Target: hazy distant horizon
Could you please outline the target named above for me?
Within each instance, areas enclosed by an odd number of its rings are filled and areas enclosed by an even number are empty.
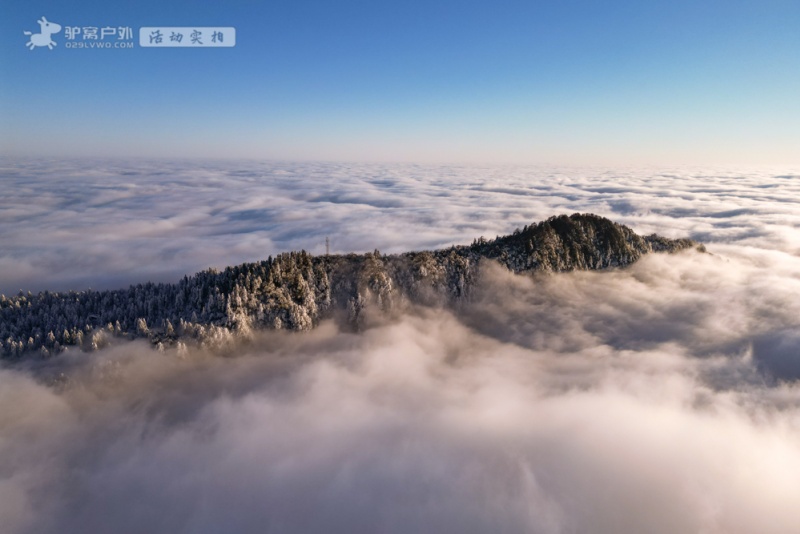
[[[51,158],[0,158],[0,176],[9,191],[0,202],[0,267],[0,292],[16,295],[17,291],[111,289],[148,281],[169,282],[210,267],[221,268],[294,250],[323,253],[327,236],[334,252],[367,252],[377,248],[387,253],[436,248],[469,243],[476,237],[501,235],[556,214],[591,211],[627,225],[639,233],[659,233],[669,237],[688,237],[712,245],[732,242],[731,229],[741,225],[740,235],[752,234],[747,243],[769,249],[792,233],[797,216],[794,206],[800,167],[681,167],[663,168],[631,167],[623,169],[596,167],[396,165],[260,161]]]

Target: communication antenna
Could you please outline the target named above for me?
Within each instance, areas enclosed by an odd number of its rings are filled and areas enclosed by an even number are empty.
[[[330,253],[330,247],[329,238],[327,235],[325,239],[326,252],[326,256],[328,256]]]

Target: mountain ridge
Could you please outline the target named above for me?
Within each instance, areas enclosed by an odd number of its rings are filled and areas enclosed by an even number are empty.
[[[44,357],[74,346],[88,351],[102,348],[112,337],[147,338],[156,346],[179,344],[189,339],[208,344],[257,328],[308,330],[327,317],[339,315],[355,328],[361,326],[366,308],[390,311],[408,303],[428,305],[451,305],[468,299],[480,276],[481,262],[493,260],[514,273],[561,272],[626,267],[651,252],[676,252],[694,247],[704,252],[703,246],[689,239],[669,239],[654,234],[642,237],[625,226],[595,214],[558,215],[492,240],[478,238],[471,244],[433,250],[384,255],[377,251],[361,254],[312,255],[304,251],[284,253],[266,260],[229,267],[221,271],[207,269],[172,284],[139,284],[118,290],[53,293],[47,291],[34,295],[0,296],[0,355],[7,360],[38,351]]]

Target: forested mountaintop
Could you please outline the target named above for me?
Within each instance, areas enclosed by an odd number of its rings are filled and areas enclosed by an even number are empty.
[[[285,253],[264,261],[229,267],[221,272],[211,269],[186,277],[174,284],[140,284],[118,290],[57,293],[53,292],[0,297],[0,356],[13,359],[34,351],[46,356],[74,346],[88,351],[100,348],[116,335],[129,338],[144,337],[160,347],[191,339],[210,344],[254,328],[308,330],[323,319],[338,313],[357,328],[362,320],[364,309],[370,307],[388,311],[409,303],[449,305],[468,299],[480,273],[478,266],[482,260],[494,260],[515,273],[605,269],[629,265],[648,252],[673,252],[701,245],[687,239],[668,239],[655,235],[639,236],[630,229],[592,213],[557,216],[490,241],[480,237],[470,245],[437,250],[384,255],[377,251],[365,254],[327,255],[314,256],[304,251]]]

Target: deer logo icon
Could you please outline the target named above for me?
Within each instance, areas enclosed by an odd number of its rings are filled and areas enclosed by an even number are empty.
[[[30,40],[26,44],[31,51],[36,47],[42,47],[47,46],[51,51],[57,43],[51,39],[51,35],[59,32],[63,28],[58,24],[47,21],[44,16],[39,20],[37,21],[40,26],[40,33],[33,33],[29,31],[24,31],[24,35],[30,36]]]

